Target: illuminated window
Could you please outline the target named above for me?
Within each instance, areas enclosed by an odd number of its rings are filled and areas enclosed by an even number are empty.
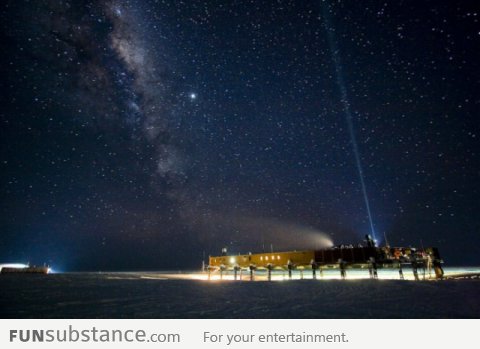
[[[277,259],[278,260],[280,260],[280,256],[278,254]]]
[[[267,255],[265,258],[268,262],[268,258],[269,259]]]
[[[260,260],[263,261],[263,256],[262,257],[261,255]]]

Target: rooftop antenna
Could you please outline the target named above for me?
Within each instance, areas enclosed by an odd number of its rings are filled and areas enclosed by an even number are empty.
[[[273,248],[273,244],[271,242],[270,246],[271,252],[272,254],[274,252]]]
[[[386,232],[384,231],[385,246],[389,248],[390,246],[388,242]]]

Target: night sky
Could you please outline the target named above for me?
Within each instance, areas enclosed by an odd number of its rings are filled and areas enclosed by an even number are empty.
[[[1,2],[2,49],[0,90],[1,165],[0,262],[50,263],[57,270],[120,270],[200,268],[203,255],[217,254],[224,245],[233,253],[263,250],[320,247],[329,236],[334,244],[357,243],[371,230],[366,201],[370,208],[375,235],[382,245],[386,236],[390,245],[437,245],[448,266],[480,264],[479,160],[480,44],[480,12],[477,1],[164,1],[142,0],[110,1],[10,0]]]

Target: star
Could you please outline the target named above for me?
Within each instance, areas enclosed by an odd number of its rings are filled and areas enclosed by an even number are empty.
[[[255,12],[272,14],[268,16],[251,16],[251,2],[227,2],[219,11],[214,1],[202,1],[201,11],[194,2],[91,0],[88,6],[71,6],[65,1],[44,1],[42,6],[1,6],[2,27],[8,34],[0,89],[9,96],[8,103],[0,103],[2,130],[0,160],[0,227],[2,234],[0,253],[1,258],[27,258],[38,263],[57,256],[74,269],[176,267],[175,251],[181,247],[189,257],[178,262],[186,267],[196,265],[199,248],[210,254],[231,241],[236,252],[256,250],[263,242],[281,247],[277,231],[283,227],[286,236],[300,225],[319,229],[335,237],[333,244],[361,242],[365,233],[377,233],[381,245],[385,231],[392,243],[436,242],[447,263],[476,263],[480,218],[473,213],[478,196],[478,141],[480,137],[475,100],[479,97],[473,72],[477,72],[475,13],[461,1],[397,6],[395,1],[383,1],[381,6],[367,6],[362,2],[289,2],[289,6],[268,2],[256,2]],[[144,249],[143,240],[152,245],[137,258],[124,258],[133,248]],[[300,247],[300,239],[289,236],[284,248]],[[430,50],[419,54],[416,49],[428,41]],[[276,30],[278,19],[288,24],[288,29]],[[335,28],[347,16],[351,25]],[[303,247],[316,248],[318,243],[308,240]],[[106,241],[101,251],[91,249],[101,244],[103,235]],[[452,20],[457,30],[447,32]],[[457,229],[459,239],[448,239]],[[64,203],[59,211],[58,197]],[[49,243],[29,244],[36,240]]]

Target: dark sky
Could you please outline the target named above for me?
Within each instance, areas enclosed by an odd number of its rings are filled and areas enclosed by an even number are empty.
[[[0,262],[46,262],[61,270],[126,270],[200,267],[203,254],[215,254],[225,245],[233,252],[260,251],[263,244],[281,249],[318,246],[329,236],[334,244],[359,242],[371,230],[354,149],[356,143],[376,237],[384,244],[384,232],[392,245],[437,245],[447,264],[480,264],[479,160],[480,12],[475,1],[160,1],[144,0],[108,1],[10,0],[1,2],[2,43],[1,66],[1,173]]]

